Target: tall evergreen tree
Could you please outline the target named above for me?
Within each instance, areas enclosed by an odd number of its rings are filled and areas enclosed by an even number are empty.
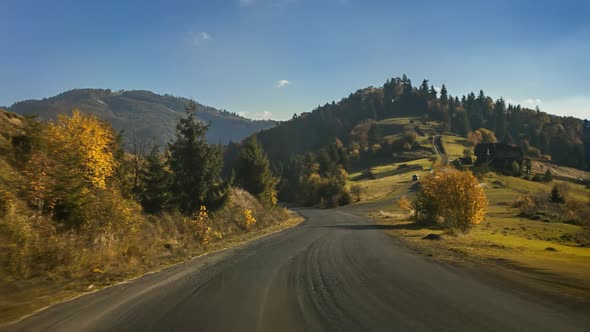
[[[506,141],[507,132],[506,111],[506,106],[504,100],[501,98],[496,101],[494,108],[494,127],[497,138],[502,141]]]
[[[246,139],[241,148],[236,161],[235,170],[235,182],[245,190],[257,197],[266,205],[276,205],[276,199],[275,186],[277,182],[270,169],[270,163],[260,143],[254,135]]]
[[[428,97],[429,91],[429,89],[428,80],[423,80],[423,81],[420,87],[420,95],[425,98]]]
[[[194,114],[196,107],[192,106],[189,110],[187,117],[180,119],[176,129],[176,139],[169,145],[170,157],[169,161],[173,176],[172,186],[175,202],[180,211],[187,214],[196,213],[202,204],[212,209],[219,206],[225,197],[226,187],[220,176],[222,165],[222,150],[219,146],[209,145],[204,138],[209,126],[197,120]]]
[[[171,196],[170,192],[172,180],[172,174],[166,168],[164,158],[159,152],[159,147],[154,145],[145,159],[145,165],[140,171],[139,177],[140,179],[140,187],[139,200],[145,212],[155,214],[163,211],[168,208],[170,202]]]
[[[434,86],[432,85],[429,90],[428,92],[429,96],[430,99],[435,100],[437,97],[437,92]]]
[[[440,100],[442,107],[447,106],[449,99],[448,92],[444,84],[443,84],[441,88],[440,95]]]

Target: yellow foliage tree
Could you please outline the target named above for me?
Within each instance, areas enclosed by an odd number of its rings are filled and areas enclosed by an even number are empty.
[[[84,178],[90,183],[93,188],[106,189],[106,179],[113,174],[117,165],[114,153],[114,145],[115,139],[111,127],[107,124],[99,120],[95,117],[82,115],[79,110],[74,110],[71,117],[66,115],[59,115],[57,121],[49,124],[48,133],[49,147],[52,155],[67,161],[72,171],[81,172]]]
[[[493,143],[497,141],[497,139],[494,132],[485,128],[480,128],[474,132],[469,132],[467,136],[468,140],[473,144],[471,145],[476,145],[482,143]]]
[[[481,142],[486,143],[493,143],[497,141],[497,139],[494,132],[485,128],[481,128],[476,131],[479,132],[479,133],[481,137]]]
[[[416,220],[423,222],[434,222],[438,219],[442,219],[445,226],[454,231],[458,231],[462,233],[466,233],[470,230],[472,226],[478,224],[484,220],[488,202],[484,191],[479,182],[471,172],[464,172],[456,170],[452,168],[445,168],[434,173],[421,181],[421,187],[414,204],[416,212]]]

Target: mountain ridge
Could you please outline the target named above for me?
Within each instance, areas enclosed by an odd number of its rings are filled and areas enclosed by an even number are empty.
[[[83,88],[69,90],[54,96],[41,99],[30,99],[17,102],[8,107],[3,107],[8,111],[23,115],[36,115],[42,120],[55,120],[58,114],[71,112],[75,108],[86,114],[92,114],[108,122],[118,131],[122,132],[124,141],[128,147],[136,140],[145,143],[150,142],[164,147],[173,138],[178,117],[182,116],[193,101],[187,98],[175,96],[168,94],[161,95],[148,90],[121,90],[115,91],[108,89]],[[239,141],[255,132],[275,126],[277,122],[272,120],[252,120],[231,112],[221,110],[195,102],[197,119],[210,124],[210,128],[207,134],[207,140],[211,143],[227,144],[231,141]]]

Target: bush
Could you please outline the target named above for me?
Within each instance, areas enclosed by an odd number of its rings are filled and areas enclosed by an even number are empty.
[[[566,203],[567,197],[568,199],[570,189],[568,184],[564,183],[559,183],[555,185],[551,191],[550,198],[551,202],[561,204]]]
[[[546,195],[544,194],[536,195],[536,196],[529,194],[525,194],[518,197],[513,204],[513,207],[517,208],[521,210],[521,215],[526,216],[531,216],[535,215],[538,211],[538,207],[544,204],[547,200]]]
[[[422,180],[420,190],[414,203],[414,208],[416,212],[415,220],[419,223],[428,224],[440,223],[446,228],[453,232],[467,233],[473,226],[484,220],[488,202],[485,193],[478,180],[469,172],[463,172],[455,170],[451,168],[447,168],[438,171]]]
[[[544,175],[543,180],[545,182],[549,182],[553,181],[553,177],[552,172],[548,169],[547,169]]]
[[[586,227],[590,227],[590,204],[574,199],[568,199],[567,189],[567,185],[563,186],[556,185],[550,193],[544,192],[540,192],[534,195],[530,194],[526,194],[522,195],[514,202],[513,207],[517,208],[521,211],[520,215],[531,219],[538,220],[553,221],[574,224]],[[565,191],[565,197],[562,195]]]
[[[411,211],[412,210],[412,206],[410,202],[404,194],[399,200],[398,202],[398,206],[403,210],[407,211]]]
[[[351,186],[350,191],[351,195],[354,197],[356,202],[360,201],[360,197],[362,194],[364,190],[361,185],[356,184],[356,185]]]
[[[340,193],[338,198],[337,201],[337,205],[335,206],[343,206],[351,204],[352,200],[352,198],[349,192],[345,191],[344,191]]]

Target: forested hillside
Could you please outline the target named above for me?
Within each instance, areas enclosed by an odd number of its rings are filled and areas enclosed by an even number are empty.
[[[530,158],[585,170],[590,166],[590,122],[571,117],[561,117],[507,103],[501,98],[494,100],[482,91],[464,96],[451,96],[444,84],[438,92],[426,79],[418,86],[414,86],[409,78],[405,76],[387,80],[383,87],[370,87],[358,90],[338,102],[328,103],[309,112],[294,115],[291,120],[256,134],[271,161],[276,174],[280,174],[279,199],[307,205],[330,207],[350,203],[356,189],[347,187],[346,180],[349,172],[358,172],[376,166],[425,158],[433,160],[443,148],[441,135],[465,142],[465,150],[452,151],[451,158],[471,157],[475,144],[500,141],[520,146],[524,155]],[[226,170],[230,170],[238,145],[231,144],[226,151]]]
[[[78,89],[65,92],[54,97],[38,100],[29,100],[15,103],[7,110],[24,115],[37,115],[44,120],[55,120],[58,114],[68,113],[77,108],[84,114],[92,114],[103,120],[108,121],[116,131],[123,131],[123,137],[128,146],[135,142],[144,144],[155,143],[162,147],[173,138],[175,125],[179,117],[185,115],[185,109],[192,101],[185,98],[168,95],[159,95],[149,91],[112,91],[108,89]],[[197,103],[197,118],[202,121],[211,125],[207,134],[207,140],[212,143],[227,143],[231,141],[239,141],[253,133],[274,126],[275,122],[270,120],[258,121],[247,119],[236,114],[206,106]]]
[[[438,92],[426,79],[418,86],[414,86],[409,78],[405,76],[387,81],[382,87],[371,87],[359,90],[338,102],[329,103],[315,109],[311,112],[293,116],[292,120],[261,132],[257,134],[270,158],[278,168],[284,168],[293,155],[314,152],[338,140],[348,149],[357,154],[372,147],[380,149],[394,142],[384,142],[376,122],[383,119],[403,117],[417,117],[424,122],[435,121],[441,124],[439,130],[467,137],[481,128],[492,131],[499,141],[520,145],[526,154],[532,157],[550,156],[554,163],[586,170],[590,165],[590,124],[587,120],[551,115],[537,109],[533,110],[517,105],[508,104],[501,98],[494,100],[482,91],[464,96],[451,96],[444,84]],[[398,141],[387,150],[387,154],[403,151],[405,142]]]

